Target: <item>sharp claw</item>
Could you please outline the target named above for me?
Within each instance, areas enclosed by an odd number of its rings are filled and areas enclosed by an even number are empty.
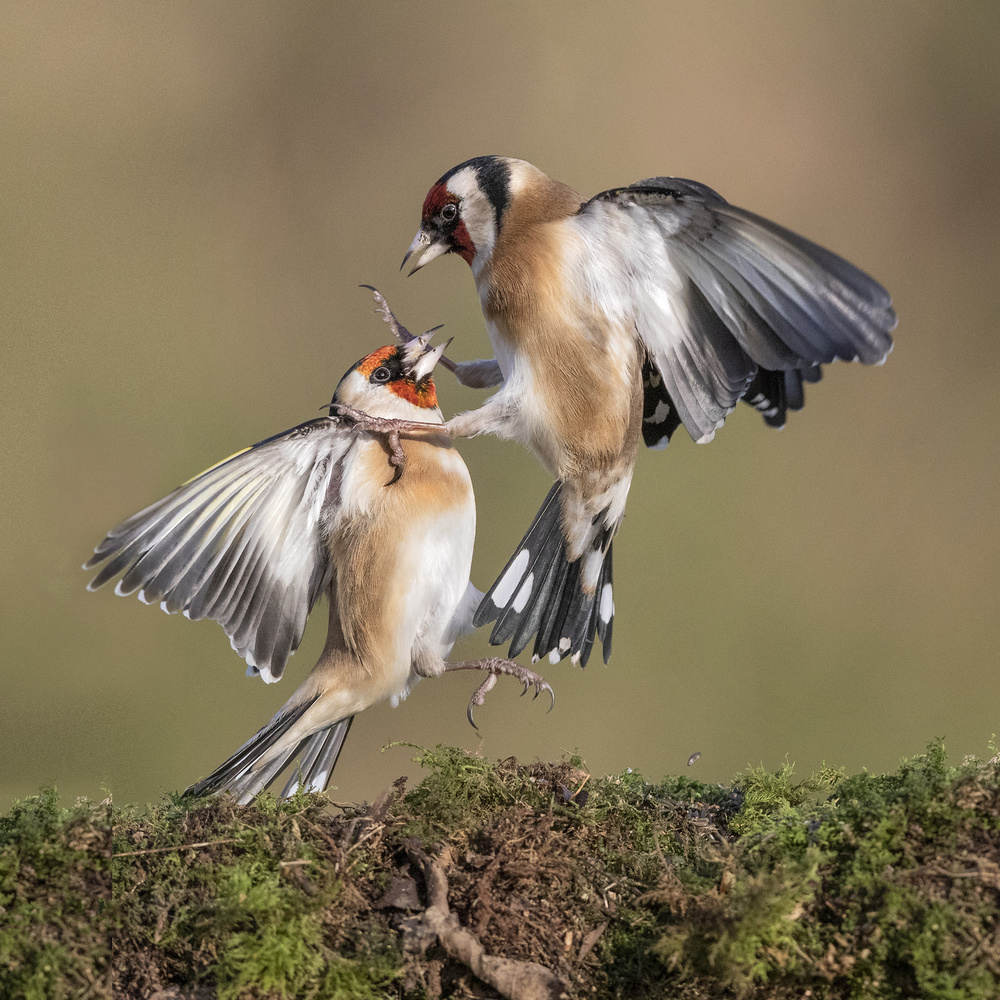
[[[400,442],[399,433],[394,431],[387,434],[387,441],[389,448],[389,463],[396,470],[392,479],[386,486],[390,486],[397,482],[402,474],[406,461],[406,456],[403,450]]]
[[[446,665],[446,669],[453,670],[473,669],[486,671],[487,675],[485,679],[473,693],[467,708],[467,718],[474,729],[479,730],[474,718],[474,708],[484,704],[486,696],[496,685],[501,676],[512,676],[522,683],[521,697],[527,693],[530,687],[535,687],[534,701],[544,689],[550,696],[550,704],[547,711],[551,711],[555,700],[554,691],[545,678],[519,664],[506,660],[492,658],[486,660],[459,663]]]

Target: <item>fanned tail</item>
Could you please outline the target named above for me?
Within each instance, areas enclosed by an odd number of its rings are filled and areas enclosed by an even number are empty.
[[[546,655],[553,664],[567,656],[585,667],[597,637],[601,640],[604,662],[610,657],[614,608],[612,592],[612,544],[606,532],[599,533],[594,546],[603,548],[591,555],[602,558],[595,588],[591,591],[582,586],[582,569],[588,555],[569,563],[561,527],[563,481],[556,481],[530,527],[501,574],[480,602],[472,623],[477,627],[492,621],[497,621],[489,640],[494,646],[510,641],[509,657],[517,657],[534,634],[533,661]]]
[[[208,776],[187,789],[184,795],[194,797],[230,792],[240,804],[247,804],[269,787],[295,757],[300,755],[300,763],[282,790],[281,797],[288,798],[301,787],[310,792],[320,792],[326,789],[353,720],[353,716],[339,720],[270,757],[264,764],[260,762],[301,718],[314,702],[315,698],[288,709],[283,709],[235,753]]]

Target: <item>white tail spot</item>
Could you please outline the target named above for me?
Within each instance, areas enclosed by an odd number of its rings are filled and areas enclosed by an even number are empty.
[[[498,607],[505,607],[521,580],[527,568],[529,559],[529,553],[527,549],[522,549],[515,558],[513,562],[498,582],[492,593],[492,601]]]
[[[612,583],[606,583],[602,589],[600,600],[599,614],[603,622],[606,624],[610,621],[614,613],[614,608],[612,590]]]
[[[515,613],[520,613],[526,605],[531,593],[533,582],[533,573],[529,573],[514,600],[512,607]]]

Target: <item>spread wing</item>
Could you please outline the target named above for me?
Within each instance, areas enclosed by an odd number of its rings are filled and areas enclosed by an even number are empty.
[[[600,308],[634,325],[662,379],[665,396],[675,404],[678,416],[695,440],[709,440],[761,370],[777,371],[801,370],[806,381],[815,380],[814,367],[838,359],[880,363],[891,349],[896,318],[887,290],[846,260],[774,223],[730,204],[704,184],[673,178],[654,178],[597,195],[571,220],[590,252],[585,255],[589,295]],[[789,390],[801,389],[801,379],[792,379]]]
[[[279,681],[289,655],[299,646],[308,615],[327,579],[328,566],[321,526],[339,504],[340,467],[353,438],[335,418],[319,418],[261,442],[217,464],[111,530],[84,567],[90,569],[105,563],[87,587],[92,590],[123,574],[114,591],[120,595],[137,594],[144,603],[159,602],[168,613],[184,612],[190,619],[210,618],[221,623],[236,650],[266,682]]]

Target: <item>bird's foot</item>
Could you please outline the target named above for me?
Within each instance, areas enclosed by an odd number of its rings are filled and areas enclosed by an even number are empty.
[[[473,715],[474,708],[484,705],[486,694],[494,688],[499,677],[505,675],[511,676],[523,683],[522,696],[531,688],[535,689],[534,699],[543,691],[550,695],[549,712],[554,705],[554,691],[543,676],[513,660],[497,657],[491,657],[480,660],[446,664],[445,671],[470,670],[484,671],[489,674],[474,692],[468,705],[467,716],[471,725],[478,730]]]
[[[391,485],[399,479],[405,465],[406,458],[400,442],[400,433],[442,433],[442,425],[422,422],[372,416],[345,404],[333,402],[329,406],[329,414],[351,424],[356,429],[385,437],[387,448],[389,452],[389,462],[395,471],[393,478],[387,485]]]

